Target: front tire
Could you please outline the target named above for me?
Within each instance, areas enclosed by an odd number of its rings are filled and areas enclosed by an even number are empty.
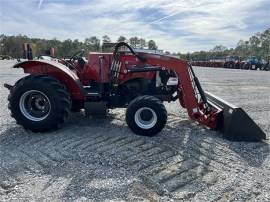
[[[139,135],[148,136],[153,136],[160,132],[164,127],[167,121],[167,112],[164,106],[160,100],[155,97],[151,96],[140,96],[136,98],[129,104],[129,105],[126,112],[126,121],[131,130],[135,133]]]
[[[43,132],[55,129],[59,127],[68,118],[70,111],[71,105],[70,96],[63,85],[56,79],[52,77],[43,75],[30,75],[18,80],[11,90],[8,98],[9,102],[9,108],[11,112],[11,116],[16,120],[17,124],[22,125],[26,129],[32,130],[34,132]]]
[[[249,64],[245,64],[244,67],[245,70],[247,70],[251,69],[251,66]]]

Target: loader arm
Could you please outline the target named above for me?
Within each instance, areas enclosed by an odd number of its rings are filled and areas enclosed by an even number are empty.
[[[191,66],[186,61],[175,58],[170,57],[161,55],[140,53],[140,56],[145,59],[145,63],[152,66],[160,66],[164,70],[170,70],[174,71],[177,75],[179,79],[178,88],[178,92],[179,100],[182,106],[187,109],[188,114],[191,119],[196,121],[212,129],[217,129],[218,125],[218,121],[217,118],[219,113],[221,113],[221,109],[220,109],[208,104],[206,98],[197,78],[196,78]]]
[[[266,139],[266,135],[262,129],[252,120],[244,110],[229,103],[210,93],[204,93],[199,81],[194,72],[191,65],[189,65],[186,61],[166,56],[146,53],[137,53],[136,56],[141,62],[151,66],[158,66],[165,70],[172,70],[177,74],[179,82],[178,83],[178,94],[181,105],[186,108],[190,118],[195,121],[212,129],[219,130],[224,133],[225,138],[236,141],[259,141]]]

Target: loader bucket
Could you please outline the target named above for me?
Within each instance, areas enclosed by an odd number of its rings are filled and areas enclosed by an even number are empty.
[[[266,139],[266,135],[262,130],[248,115],[242,108],[238,107],[235,106],[208,92],[205,92],[206,97],[209,104],[221,110],[221,111],[218,117],[218,127],[217,129],[222,131],[224,135],[224,137],[230,140],[237,141],[243,141],[256,142],[261,141],[264,139]]]

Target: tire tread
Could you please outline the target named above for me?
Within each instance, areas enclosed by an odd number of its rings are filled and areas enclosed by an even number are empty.
[[[43,132],[56,129],[60,127],[59,126],[63,124],[64,122],[68,117],[70,113],[71,105],[71,99],[69,94],[66,90],[65,86],[62,84],[56,79],[52,77],[45,75],[30,75],[18,80],[10,91],[8,98],[9,103],[8,107],[11,112],[11,116],[16,119],[16,122],[20,125],[21,125],[26,129],[32,130],[34,132]],[[50,89],[54,89],[56,104],[55,118],[54,118],[48,123],[39,127],[38,128],[30,124],[23,118],[19,117],[18,112],[19,111],[15,110],[14,106],[18,101],[15,97],[16,93],[22,89],[26,84],[35,84],[37,83],[46,84],[49,90]]]
[[[126,116],[126,121],[128,125],[132,131],[139,135],[148,136],[153,136],[160,132],[164,127],[167,121],[167,112],[165,107],[162,102],[162,101],[155,97],[154,96],[144,95],[145,96],[140,96],[131,101],[127,109]],[[134,120],[134,115],[137,110],[141,107],[145,107],[143,106],[149,106],[147,107],[153,106],[158,116],[158,121],[156,125],[152,128],[147,130],[139,128],[136,124]]]

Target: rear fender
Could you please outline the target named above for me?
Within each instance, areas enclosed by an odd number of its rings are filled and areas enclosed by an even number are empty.
[[[74,72],[64,65],[60,63],[51,61],[39,60],[38,61],[34,60],[28,60],[30,61],[25,61],[18,63],[13,66],[13,68],[23,68],[25,73],[28,73],[34,75],[46,75],[51,76],[57,79],[63,84],[65,85],[70,94],[72,99],[79,100],[83,100],[84,98],[83,88],[78,76],[77,76],[75,72]]]

